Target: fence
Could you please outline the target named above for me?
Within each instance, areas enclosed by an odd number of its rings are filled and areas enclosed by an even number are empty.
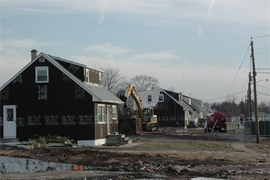
[[[261,121],[260,120],[259,125],[260,136],[266,136],[266,137],[268,136],[269,138],[270,134],[270,121]],[[256,135],[256,122],[246,122],[245,124],[245,128],[248,129],[251,135]]]

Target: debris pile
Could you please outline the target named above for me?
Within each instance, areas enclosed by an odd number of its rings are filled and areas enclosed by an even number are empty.
[[[36,137],[32,139],[29,139],[29,142],[27,146],[26,147],[27,149],[31,149],[43,147],[60,147],[69,146],[74,147],[77,145],[74,142],[74,140],[69,138],[70,137],[64,137],[56,135],[51,135],[43,136],[33,135]]]

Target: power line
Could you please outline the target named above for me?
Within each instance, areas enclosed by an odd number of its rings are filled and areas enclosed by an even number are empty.
[[[257,72],[257,74],[270,74],[270,72]]]
[[[247,91],[248,90],[244,90],[237,93],[234,93],[229,96],[225,96],[221,97],[208,99],[204,99],[205,101],[209,100],[207,101],[211,100],[215,100],[224,99],[229,97],[233,97],[234,96],[242,93]]]
[[[248,77],[247,79],[243,85],[242,86],[240,90],[241,92],[245,86],[246,86],[247,82],[249,79]]]
[[[232,89],[239,73],[242,66],[244,62],[246,57],[249,50],[250,45],[251,47],[251,42],[248,46],[248,47],[241,63],[239,67],[235,77],[230,88],[228,93],[227,96],[219,98],[215,98],[209,99],[207,100],[217,100],[227,98],[231,96],[237,95],[237,94],[241,93],[241,92],[230,95]],[[259,38],[266,37],[270,36],[270,34],[266,34],[268,35],[263,35],[259,36],[251,37],[251,39],[254,38]],[[242,90],[244,86],[243,84],[243,87],[240,89]],[[261,72],[264,73],[266,72]],[[249,67],[251,68],[251,66]],[[251,71],[251,69],[249,70]]]
[[[249,45],[243,59],[239,68],[234,79],[229,91],[227,95],[228,97],[231,92],[233,86],[237,77],[242,66],[247,54],[249,50],[250,44]]]
[[[260,88],[270,91],[270,88],[269,87],[261,86],[263,85],[258,85]]]
[[[255,53],[255,55],[266,54],[268,54],[270,51],[263,51],[265,52],[261,52]]]
[[[256,93],[263,95],[268,96],[270,97],[270,94],[263,93],[259,92]]]
[[[266,34],[268,35],[263,35],[251,37],[251,39],[254,38],[259,38],[266,37],[270,36],[270,34]]]

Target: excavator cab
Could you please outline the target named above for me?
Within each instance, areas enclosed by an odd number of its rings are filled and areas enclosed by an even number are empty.
[[[142,122],[145,123],[146,123],[150,122],[151,118],[153,115],[153,113],[151,109],[149,108],[143,108],[142,118]]]
[[[158,116],[154,115],[154,109],[152,108],[143,108],[142,115],[142,128],[147,131],[156,131],[158,130],[157,117]]]

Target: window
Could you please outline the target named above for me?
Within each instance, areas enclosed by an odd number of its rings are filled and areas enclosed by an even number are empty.
[[[75,99],[79,100],[77,99],[83,99],[85,94],[84,95],[84,91],[80,86],[76,85],[75,88]]]
[[[47,85],[39,85],[38,88],[38,100],[47,100]]]
[[[14,85],[16,83],[22,83],[22,75],[18,75],[13,81]]]
[[[14,121],[14,115],[13,108],[9,108],[5,110],[7,110],[7,121]]]
[[[99,81],[103,80],[102,79],[102,74],[103,73],[99,72]]]
[[[89,74],[89,70],[87,68],[85,71],[85,80],[86,82],[90,82]]]
[[[148,102],[152,102],[152,95],[148,95]]]
[[[115,120],[117,119],[117,110],[116,105],[112,105],[112,119]]]
[[[0,100],[9,100],[9,87],[8,86],[1,91],[0,92]]]
[[[43,67],[44,66],[40,67],[36,67],[36,75],[35,79],[36,83],[48,83],[49,81],[49,71],[48,67]]]
[[[159,102],[164,102],[164,95],[163,94],[159,94]]]
[[[103,79],[102,81],[103,75],[100,71],[98,74],[99,78],[98,84],[101,85],[103,84]]]
[[[97,110],[98,122],[99,123],[105,123],[105,105],[98,104]]]

